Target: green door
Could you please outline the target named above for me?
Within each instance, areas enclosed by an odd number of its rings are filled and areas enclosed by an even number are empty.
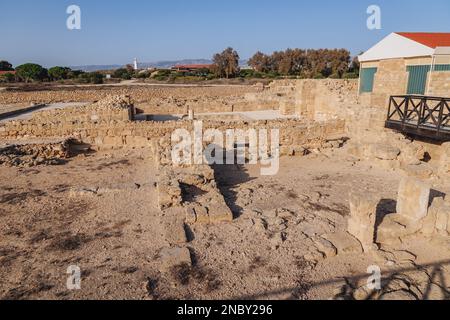
[[[360,93],[370,93],[373,91],[374,81],[375,74],[377,73],[377,68],[362,68],[360,71]]]
[[[426,86],[429,70],[430,72],[430,65],[421,65],[419,66],[407,66],[407,70],[409,74],[407,94],[415,95],[414,94],[420,95],[424,95],[426,90]]]

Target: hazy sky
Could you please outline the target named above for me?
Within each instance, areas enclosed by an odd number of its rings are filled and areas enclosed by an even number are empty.
[[[131,62],[135,56],[142,62],[190,58],[210,58],[213,54],[231,45],[240,53],[241,58],[248,58],[258,50],[268,53],[287,48],[347,48],[354,54],[367,49],[392,31],[406,31],[450,32],[450,0],[315,0],[311,1],[297,0],[118,0],[0,0],[0,59],[5,59],[16,65],[26,62],[35,62],[47,66],[60,65],[123,64]],[[380,6],[382,11],[382,30],[369,31],[366,26],[367,7],[373,4]],[[81,7],[81,30],[68,30],[66,26],[66,9],[71,3]]]

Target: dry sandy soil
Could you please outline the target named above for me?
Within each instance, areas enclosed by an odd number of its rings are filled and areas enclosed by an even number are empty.
[[[207,226],[191,226],[188,230],[190,241],[188,245],[193,262],[193,267],[181,266],[167,271],[161,268],[160,250],[166,245],[156,193],[157,174],[150,150],[138,149],[80,155],[61,165],[26,168],[0,167],[0,298],[5,299],[303,299],[350,299],[361,295],[356,289],[366,283],[368,266],[379,265],[391,289],[383,298],[420,299],[447,299],[450,285],[450,245],[435,247],[432,243],[415,239],[371,254],[351,253],[324,258],[309,259],[314,236],[345,230],[349,212],[348,191],[353,187],[381,194],[386,201],[380,209],[381,214],[394,213],[400,174],[372,167],[368,164],[350,162],[342,148],[330,156],[312,154],[305,157],[283,158],[279,174],[271,177],[261,177],[257,166],[233,166],[216,168],[217,182],[236,218],[232,223]],[[82,271],[81,290],[67,290],[67,267],[78,265]]]

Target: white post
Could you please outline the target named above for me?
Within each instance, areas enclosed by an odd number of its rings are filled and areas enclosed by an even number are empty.
[[[426,95],[429,95],[429,93],[431,82],[431,78],[435,62],[435,55],[433,55],[432,58],[430,69],[429,73],[428,78],[427,86]]]

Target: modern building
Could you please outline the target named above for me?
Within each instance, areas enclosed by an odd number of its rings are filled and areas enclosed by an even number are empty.
[[[206,69],[211,70],[212,66],[211,64],[190,64],[186,65],[176,65],[172,67],[172,71],[173,70],[180,72],[190,72],[204,70]]]
[[[360,94],[361,100],[379,107],[386,107],[391,95],[421,95],[445,97],[450,97],[450,33],[398,33],[391,34],[358,57],[361,64],[360,77]]]
[[[15,75],[16,73],[16,71],[0,71],[0,76],[6,74],[11,74]]]

